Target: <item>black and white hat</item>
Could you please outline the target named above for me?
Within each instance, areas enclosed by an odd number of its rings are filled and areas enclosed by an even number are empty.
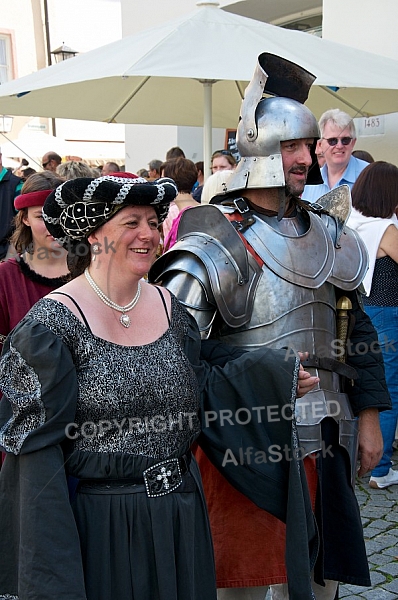
[[[155,210],[160,224],[167,216],[170,203],[177,195],[177,188],[173,180],[168,178],[161,178],[153,182],[126,173],[121,176],[105,176],[97,178],[78,178],[65,181],[48,196],[43,207],[43,217],[47,228],[51,235],[64,245],[84,240],[95,230],[114,216],[117,211],[129,205],[152,206]]]

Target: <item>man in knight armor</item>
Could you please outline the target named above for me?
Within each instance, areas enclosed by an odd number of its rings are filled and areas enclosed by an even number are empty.
[[[311,204],[299,198],[306,184],[321,182],[314,149],[320,133],[315,117],[304,104],[315,77],[297,65],[268,53],[259,56],[256,70],[244,96],[237,133],[237,145],[242,159],[227,183],[225,193],[213,199],[210,205],[187,210],[180,221],[177,244],[156,262],[149,275],[151,281],[160,282],[176,295],[195,317],[204,338],[214,338],[249,351],[263,346],[286,350],[286,354],[308,352],[305,368],[320,379],[318,386],[297,401],[295,412],[299,444],[320,540],[312,570],[313,599],[334,600],[339,581],[356,585],[371,586],[359,510],[354,491],[355,475],[363,476],[378,463],[383,448],[377,413],[390,407],[381,355],[374,328],[361,307],[358,289],[367,270],[367,255],[360,237],[345,226],[350,212],[350,192],[344,185]],[[286,578],[286,524],[254,503],[255,490],[235,489],[229,481],[230,455],[215,467],[200,448],[196,454],[203,478],[214,542],[219,600],[263,600],[270,585],[273,600],[298,599]],[[245,462],[254,473],[265,456],[266,440],[253,439],[252,446],[245,446],[236,462]],[[250,398],[253,409],[258,415],[262,397]],[[271,422],[273,415],[268,411],[266,418]],[[264,397],[273,392],[264,388]],[[226,406],[219,410],[225,416]]]

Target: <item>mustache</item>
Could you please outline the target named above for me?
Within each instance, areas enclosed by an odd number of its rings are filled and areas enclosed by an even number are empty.
[[[309,169],[308,168],[308,167],[297,165],[295,166],[294,166],[289,169],[289,173],[296,174],[307,174]]]

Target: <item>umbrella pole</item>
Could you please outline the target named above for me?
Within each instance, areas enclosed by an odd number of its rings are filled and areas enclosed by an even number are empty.
[[[206,180],[211,173],[210,168],[212,149],[212,86],[214,82],[210,80],[202,80],[204,95],[204,114],[203,137],[204,171],[204,179]]]

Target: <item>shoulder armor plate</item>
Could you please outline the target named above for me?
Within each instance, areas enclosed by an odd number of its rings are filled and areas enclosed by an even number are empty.
[[[184,212],[178,231],[179,241],[167,252],[156,261],[149,272],[149,282],[159,282],[164,274],[176,270],[182,270],[200,279],[200,270],[195,265],[198,260],[204,265],[217,307],[224,321],[232,327],[239,327],[249,321],[252,313],[255,292],[261,273],[261,269],[254,259],[249,255],[239,235],[217,207],[210,205],[192,208]]]
[[[345,227],[339,241],[339,247],[336,249],[334,266],[328,281],[337,287],[347,291],[356,289],[362,282],[368,269],[368,265],[369,261],[366,247],[361,237],[352,229]]]

